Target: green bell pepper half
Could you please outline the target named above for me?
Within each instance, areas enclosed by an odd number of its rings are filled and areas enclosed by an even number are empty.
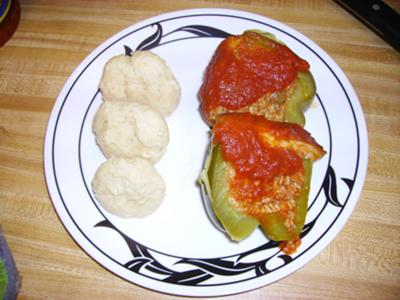
[[[206,160],[205,167],[200,178],[200,182],[205,185],[209,197],[215,214],[230,238],[235,241],[240,241],[248,237],[260,224],[263,231],[270,240],[279,241],[286,241],[297,237],[300,233],[304,225],[307,212],[308,202],[308,198],[312,168],[312,162],[306,159],[303,161],[305,173],[305,181],[300,195],[297,201],[297,207],[295,221],[296,226],[294,230],[289,231],[284,224],[285,220],[280,217],[278,213],[272,213],[266,214],[264,219],[260,221],[253,217],[249,216],[235,208],[233,204],[235,200],[231,196],[229,190],[229,179],[230,167],[229,163],[224,161],[222,155],[219,144],[212,146],[211,152]]]

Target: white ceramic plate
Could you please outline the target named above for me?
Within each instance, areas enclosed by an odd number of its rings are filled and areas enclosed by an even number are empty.
[[[264,286],[280,279],[299,269],[322,251],[339,232],[349,217],[359,197],[366,173],[368,148],[365,121],[356,95],[346,76],[331,58],[311,40],[289,27],[271,19],[241,11],[214,9],[198,9],[169,13],[146,20],[130,27],[117,34],[98,47],[80,64],[67,81],[56,102],[49,121],[45,143],[45,172],[49,191],[55,208],[63,224],[75,240],[93,259],[115,274],[138,285],[160,292],[190,296],[214,296],[238,293]],[[203,72],[218,44],[229,34],[239,34],[248,29],[257,29],[273,33],[300,56],[308,61],[317,83],[317,94],[312,105],[306,112],[306,128],[327,151],[327,155],[314,165],[307,220],[303,233],[302,244],[294,255],[286,255],[279,251],[276,243],[270,241],[258,230],[242,243],[234,243],[213,227],[205,213],[197,183],[208,142],[208,128],[200,116],[197,94],[202,81]],[[95,142],[91,129],[92,118],[102,101],[98,86],[104,64],[113,56],[138,49],[149,49],[162,57],[171,68],[182,88],[182,95],[179,107],[167,120],[170,132],[170,142],[165,155],[156,166],[166,182],[167,195],[161,207],[152,215],[144,219],[124,219],[113,216],[100,207],[91,189],[91,181],[97,168],[105,159]]]

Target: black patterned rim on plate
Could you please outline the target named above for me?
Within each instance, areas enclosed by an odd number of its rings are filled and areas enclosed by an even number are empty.
[[[359,119],[354,111],[353,104],[340,78],[325,60],[305,42],[288,32],[266,21],[255,20],[247,16],[221,13],[193,13],[161,18],[155,22],[136,28],[109,44],[84,66],[70,86],[67,92],[61,101],[61,105],[56,113],[54,125],[47,134],[51,136],[51,165],[47,167],[52,170],[52,174],[46,172],[46,176],[51,176],[55,182],[57,192],[63,208],[78,231],[94,249],[114,263],[128,271],[153,281],[169,284],[176,287],[183,286],[201,289],[207,287],[228,286],[261,278],[288,266],[303,256],[318,243],[332,228],[348,204],[348,200],[352,194],[355,181],[359,180],[360,148],[359,121],[364,127],[363,120]],[[87,115],[93,103],[100,94],[97,89],[92,98],[87,100],[88,104],[86,112],[81,121],[81,128],[77,153],[83,182],[86,188],[88,196],[104,219],[92,224],[94,228],[104,227],[114,232],[125,242],[130,252],[131,259],[121,262],[104,251],[94,242],[90,238],[75,220],[68,207],[68,202],[59,186],[59,175],[57,171],[55,145],[58,137],[57,133],[59,120],[71,92],[83,73],[110,47],[119,42],[124,41],[131,35],[145,29],[152,28],[154,32],[140,42],[136,41],[136,48],[124,43],[121,53],[129,55],[135,50],[150,50],[171,43],[184,40],[208,38],[222,39],[232,34],[213,25],[188,24],[169,31],[164,30],[164,22],[176,19],[182,19],[201,16],[208,17],[220,17],[233,18],[257,23],[261,25],[281,32],[290,39],[294,39],[312,52],[336,79],[341,88],[353,116],[354,127],[356,131],[357,157],[356,166],[352,177],[341,177],[335,170],[331,163],[333,148],[329,117],[324,106],[324,101],[318,93],[316,99],[322,107],[329,132],[329,161],[323,181],[315,198],[309,202],[309,211],[318,198],[324,198],[324,202],[312,220],[308,221],[301,234],[302,238],[306,237],[314,228],[326,208],[332,206],[337,208],[337,214],[325,231],[316,240],[300,253],[289,255],[284,254],[279,250],[278,242],[270,241],[254,249],[244,252],[222,257],[201,258],[195,257],[181,257],[150,248],[128,236],[113,224],[101,211],[92,195],[88,178],[86,178],[82,169],[82,132],[84,124],[88,122]],[[270,283],[267,279],[265,283],[229,291],[206,292],[206,295],[221,295],[244,291]],[[344,182],[347,187],[346,195],[339,197],[337,189],[338,181]],[[178,288],[175,294],[190,295],[202,295],[202,292],[180,292]],[[249,256],[259,254],[260,259],[250,261],[246,260]],[[158,289],[152,284],[146,287]],[[160,291],[171,292],[166,290],[161,288]],[[178,33],[177,38],[172,38]],[[180,35],[185,32],[185,36]]]

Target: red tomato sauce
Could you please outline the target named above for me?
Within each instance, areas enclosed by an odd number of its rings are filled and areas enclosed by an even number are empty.
[[[262,134],[267,133],[277,139],[291,139],[298,136],[293,128],[301,128],[296,131],[302,131],[301,127],[295,124],[275,122],[267,120],[260,116],[255,116],[248,113],[232,113],[219,116],[213,129],[214,135],[214,144],[221,144],[221,149],[224,160],[229,162],[235,171],[235,175],[230,184],[231,191],[234,193],[235,199],[245,201],[254,201],[258,200],[272,192],[267,186],[277,175],[291,175],[303,169],[303,160],[298,154],[291,150],[280,147],[272,147],[263,139]]]
[[[287,47],[277,42],[252,31],[247,31],[241,35],[228,37],[219,45],[206,71],[203,84],[200,90],[201,104],[202,110],[207,114],[216,107],[220,106],[232,110],[238,109],[252,104],[267,93],[272,92],[281,91],[291,84],[295,79],[298,71],[307,71],[310,65],[304,60],[300,58]]]

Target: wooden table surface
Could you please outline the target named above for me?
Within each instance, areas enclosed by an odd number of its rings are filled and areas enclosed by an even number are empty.
[[[43,169],[43,143],[47,122],[54,103],[65,81],[74,69],[92,50],[111,36],[128,26],[152,16],[175,10],[206,7],[233,8],[261,14],[287,24],[314,40],[339,64],[349,78],[359,97],[367,121],[369,144],[369,161],[367,177],[359,202],[343,230],[324,251],[302,269],[271,285],[249,292],[225,298],[230,299],[306,298],[311,299],[400,299],[400,54],[332,1],[294,1],[290,0],[270,1],[231,0],[227,1],[137,1],[27,0],[21,2],[22,12],[20,25],[12,38],[0,51],[0,221],[22,277],[22,286],[18,299],[173,299],[177,297],[157,293],[130,283],[112,274],[89,257],[73,240],[61,223],[52,205],[46,186]],[[400,1],[388,1],[399,12]]]

